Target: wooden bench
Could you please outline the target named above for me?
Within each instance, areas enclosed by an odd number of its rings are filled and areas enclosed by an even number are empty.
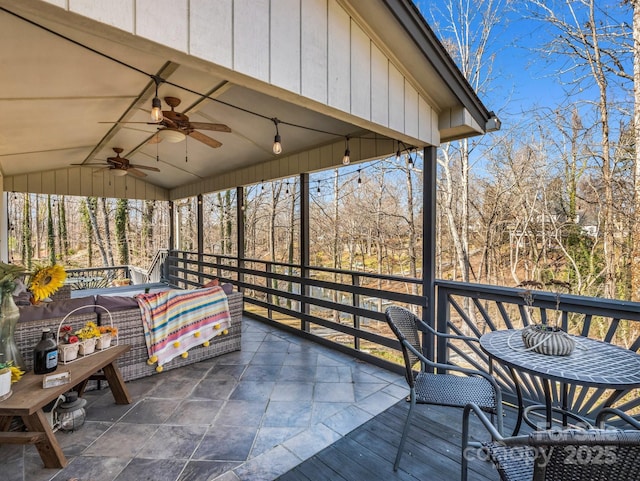
[[[10,397],[0,403],[0,444],[35,444],[46,468],[62,468],[66,466],[67,460],[43,412],[45,406],[77,385],[81,385],[95,373],[102,370],[117,404],[130,404],[131,400],[116,362],[117,358],[129,350],[130,345],[119,345],[68,364],[59,364],[57,372],[70,371],[71,383],[45,389],[42,386],[43,375],[36,375],[29,371],[19,382],[12,385],[13,393]],[[27,429],[25,433],[8,432],[13,416],[21,417]]]

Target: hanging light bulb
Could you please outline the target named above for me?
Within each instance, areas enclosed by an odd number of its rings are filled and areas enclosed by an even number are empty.
[[[343,165],[349,165],[350,161],[349,139],[349,137],[348,136],[344,139],[346,139],[346,147],[344,155],[342,161]]]
[[[160,123],[163,119],[162,108],[160,99],[158,96],[158,86],[161,81],[159,77],[153,75],[153,79],[155,83],[155,95],[152,101],[152,105],[151,116],[152,122]]]
[[[361,169],[358,169],[358,173],[357,186],[358,188],[361,187],[362,183],[361,176]]]
[[[320,190],[320,181],[318,181],[317,186],[317,192],[319,195],[321,191]]]
[[[276,117],[271,120],[273,121],[276,128],[276,134],[274,138],[274,141],[272,149],[274,154],[278,155],[282,153],[281,137],[280,136],[278,130],[278,125],[279,121]]]

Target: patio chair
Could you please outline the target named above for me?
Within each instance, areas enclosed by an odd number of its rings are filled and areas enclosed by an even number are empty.
[[[426,358],[421,351],[419,331],[426,331],[438,337],[471,341],[479,341],[475,338],[448,334],[438,333],[407,309],[391,305],[385,312],[386,320],[401,344],[405,367],[405,377],[410,389],[409,399],[410,405],[394,465],[394,471],[397,471],[410,426],[415,403],[457,407],[462,408],[472,401],[488,412],[496,416],[498,432],[502,433],[502,400],[501,391],[495,379],[487,373],[453,365],[437,363]],[[417,372],[413,367],[420,361],[420,368]],[[463,375],[451,374],[446,372],[454,372]]]
[[[576,429],[535,431],[529,434],[504,438],[497,431],[482,411],[477,405],[471,404],[464,408],[461,468],[461,481],[467,481],[469,459],[475,457],[493,462],[499,473],[502,481],[570,481],[574,480],[609,481],[640,479],[640,431],[634,430],[599,429]],[[469,435],[469,417],[472,411],[491,434],[494,441],[483,444],[481,448],[470,450]]]

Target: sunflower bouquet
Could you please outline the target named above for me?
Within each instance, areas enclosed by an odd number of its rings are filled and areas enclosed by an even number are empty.
[[[56,264],[48,266],[37,265],[31,272],[22,266],[0,262],[0,290],[4,293],[9,293],[16,295],[26,291],[30,293],[32,303],[36,304],[54,294],[59,288],[63,286],[67,275],[65,269],[60,265]],[[26,283],[22,280],[26,275],[28,278]]]

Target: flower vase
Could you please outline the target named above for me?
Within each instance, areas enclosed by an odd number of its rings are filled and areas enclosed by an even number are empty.
[[[6,362],[13,361],[13,365],[20,368],[22,370],[26,370],[24,361],[15,341],[14,336],[16,326],[20,313],[11,293],[0,290],[0,362]]]

